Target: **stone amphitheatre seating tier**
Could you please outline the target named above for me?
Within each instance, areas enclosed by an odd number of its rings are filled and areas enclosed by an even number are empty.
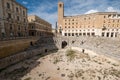
[[[96,52],[97,53],[106,55],[114,57],[120,60],[120,39],[118,38],[112,38],[98,37],[58,37],[56,41],[59,41],[58,44],[62,43],[62,41],[66,41],[68,44],[68,46],[78,47],[82,48],[89,49]],[[74,43],[71,42],[74,41]]]

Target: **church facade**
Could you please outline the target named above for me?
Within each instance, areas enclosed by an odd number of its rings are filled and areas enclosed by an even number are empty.
[[[59,3],[58,1],[58,27],[57,29],[59,33],[63,36],[95,36],[110,37],[117,37],[120,33],[120,14],[116,12],[99,12],[88,14],[79,15],[75,16],[64,16],[64,3],[60,1]]]

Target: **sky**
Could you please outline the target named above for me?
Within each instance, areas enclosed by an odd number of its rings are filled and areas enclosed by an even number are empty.
[[[120,0],[15,0],[18,2],[28,8],[28,15],[36,15],[43,19],[44,19],[52,24],[52,27],[55,28],[55,24],[57,21],[57,9],[58,1],[60,1],[64,2],[64,15],[67,16],[72,16],[76,15],[87,14],[97,12],[120,12]]]

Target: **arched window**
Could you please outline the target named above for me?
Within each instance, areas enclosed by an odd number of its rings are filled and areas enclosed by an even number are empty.
[[[62,4],[60,4],[59,7],[62,7]]]

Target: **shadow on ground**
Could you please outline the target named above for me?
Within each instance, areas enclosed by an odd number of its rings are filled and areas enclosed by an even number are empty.
[[[27,50],[25,51],[31,51],[35,49],[39,49],[45,47],[47,48],[45,49],[44,53],[40,53],[37,55],[30,58],[24,59],[26,60],[20,61],[20,62],[10,66],[6,68],[0,72],[0,80],[21,80],[22,77],[26,75],[33,69],[41,64],[40,60],[39,62],[38,59],[42,58],[47,55],[57,52],[58,48],[56,46],[55,42],[53,38],[53,36],[49,37],[42,37],[36,42],[34,46],[31,47]],[[23,79],[26,80],[30,80],[29,78],[25,78],[27,79]]]

